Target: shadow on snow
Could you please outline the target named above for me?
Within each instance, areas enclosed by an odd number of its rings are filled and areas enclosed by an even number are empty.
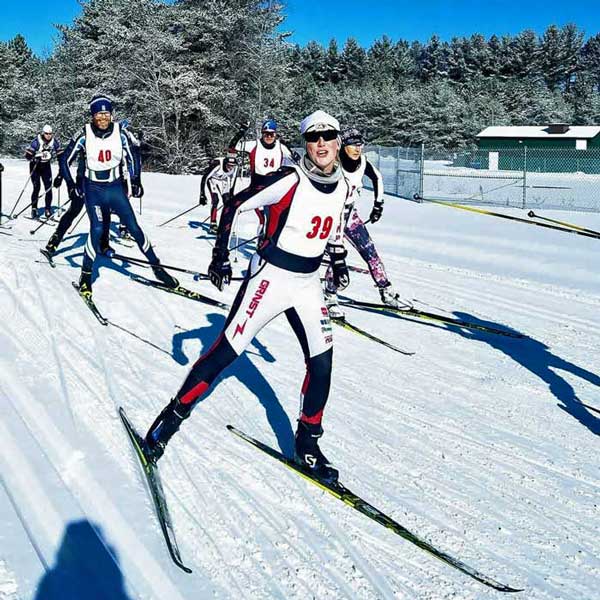
[[[39,582],[34,600],[132,600],[124,588],[124,580],[120,567],[116,551],[105,540],[100,528],[86,520],[71,522],[65,530],[55,562]]]

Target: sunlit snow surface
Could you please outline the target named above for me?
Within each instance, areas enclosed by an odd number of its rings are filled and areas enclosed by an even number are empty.
[[[130,272],[150,277],[150,271],[118,262],[101,267],[93,290],[96,303],[113,325],[102,328],[74,291],[88,219],[62,245],[53,270],[38,253],[51,233],[47,226],[30,236],[34,223],[21,217],[0,241],[0,600],[46,600],[248,598],[479,599],[499,596],[343,505],[228,433],[228,422],[289,454],[304,371],[301,350],[283,316],[272,322],[200,405],[167,450],[160,467],[184,561],[195,571],[189,576],[172,565],[116,409],[121,404],[142,432],[180,385],[192,362],[216,339],[226,315],[223,311],[140,285],[127,277]],[[395,287],[421,309],[520,331],[529,338],[520,340],[349,310],[349,320],[417,355],[408,358],[335,327],[334,373],[322,447],[339,468],[346,485],[436,546],[502,582],[527,589],[517,598],[593,600],[600,590],[599,479],[600,415],[581,407],[581,402],[600,409],[600,241],[432,205],[423,206],[389,197],[382,221],[369,227]],[[209,213],[203,206],[163,228],[156,225],[197,202],[200,177],[147,174],[141,222],[163,263],[206,271],[213,241],[202,223]],[[9,211],[28,176],[25,162],[4,159],[3,208]],[[376,302],[379,298],[369,276],[353,273],[348,296]],[[238,284],[223,292],[182,274],[181,284],[229,303]],[[600,231],[600,214],[547,213],[542,214]],[[242,240],[256,235],[256,217],[242,215],[238,228]],[[245,266],[249,250],[242,248],[233,269],[239,273]],[[372,197],[366,192],[359,204],[366,219]],[[138,250],[115,245],[116,251],[140,256]],[[353,250],[348,262],[362,265]]]

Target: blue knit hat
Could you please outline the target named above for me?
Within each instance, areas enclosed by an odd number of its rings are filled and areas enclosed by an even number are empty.
[[[108,112],[112,113],[113,111],[112,101],[106,96],[102,95],[98,95],[93,97],[91,101],[89,106],[91,115],[93,115],[99,112]]]

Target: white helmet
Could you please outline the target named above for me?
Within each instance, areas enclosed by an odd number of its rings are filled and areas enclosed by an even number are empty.
[[[300,133],[303,135],[310,131],[322,131],[331,130],[340,131],[340,124],[336,118],[321,110],[317,110],[308,116],[304,118],[300,124]]]
[[[44,134],[53,134],[53,130],[51,126],[49,125],[44,125],[42,132]]]

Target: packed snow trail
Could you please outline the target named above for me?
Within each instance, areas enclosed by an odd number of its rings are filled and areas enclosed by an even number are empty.
[[[56,600],[49,591],[58,581],[84,589],[86,599],[222,598],[479,599],[499,596],[415,549],[232,438],[225,427],[228,422],[289,455],[304,370],[301,351],[284,317],[272,322],[195,410],[161,460],[161,473],[181,551],[194,574],[188,576],[172,565],[116,410],[121,404],[142,431],[177,389],[200,352],[211,345],[224,323],[225,311],[134,282],[129,275],[150,276],[146,268],[117,262],[100,266],[93,297],[110,324],[102,328],[69,284],[77,278],[87,224],[86,218],[60,248],[53,270],[39,252],[52,230],[29,234],[31,222],[19,219],[0,239],[0,599]],[[597,241],[388,197],[382,220],[369,228],[395,286],[420,309],[525,334],[524,340],[353,310],[349,318],[363,329],[417,353],[408,358],[337,328],[332,389],[324,423],[323,449],[341,471],[343,481],[413,532],[479,570],[525,591],[516,598],[594,600],[600,587],[598,416],[580,404],[600,408],[600,284]],[[201,222],[208,214],[204,206],[161,228],[156,226],[191,205],[197,197],[199,177],[144,174],[144,212],[139,219],[165,263],[206,271],[213,240]],[[25,161],[3,160],[4,203],[14,202],[28,174]],[[347,296],[370,302],[380,301],[368,275],[353,273]],[[223,292],[182,275],[180,284],[230,305],[238,284]],[[256,236],[256,217],[246,214],[239,219],[241,241]],[[600,230],[600,215],[579,213],[578,223]],[[241,247],[234,271],[241,272],[254,244]],[[371,197],[364,193],[358,208],[368,215]],[[363,266],[352,250],[348,262]]]

